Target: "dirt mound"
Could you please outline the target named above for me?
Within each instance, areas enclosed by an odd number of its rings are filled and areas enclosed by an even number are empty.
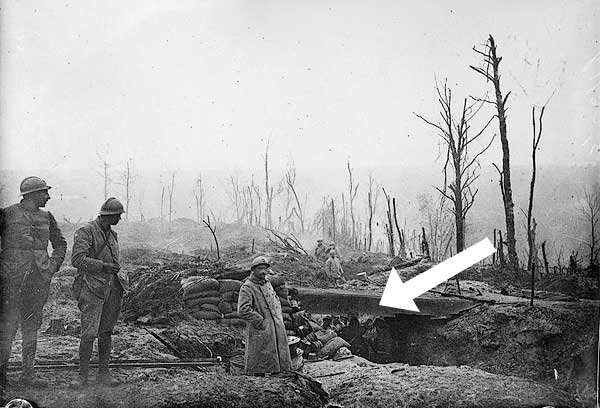
[[[399,363],[376,365],[355,356],[354,358],[337,362],[324,361],[305,365],[305,371],[322,382],[325,389],[330,394],[331,402],[347,408],[354,407],[433,407],[519,407],[542,406],[569,407],[580,406],[579,402],[562,391],[522,378],[498,375],[464,366],[455,367],[411,366]]]
[[[124,383],[116,387],[107,388],[93,387],[83,392],[76,392],[68,388],[69,381],[74,381],[77,376],[76,372],[41,373],[41,377],[48,382],[52,393],[45,389],[21,388],[9,388],[7,397],[12,398],[23,398],[35,402],[38,406],[67,408],[118,407],[147,407],[151,408],[174,407],[238,408],[322,407],[326,401],[318,383],[299,375],[292,373],[265,378],[210,372],[199,372],[188,370],[147,369],[134,371],[114,370],[115,377]],[[16,373],[9,378],[13,384],[17,377]]]
[[[598,347],[598,306],[584,302],[568,303],[550,303],[544,306],[520,304],[504,305],[483,305],[444,325],[426,336],[415,333],[418,338],[406,342],[421,341],[407,353],[412,360],[438,365],[457,365],[466,364],[498,374],[515,375],[547,382],[557,382],[554,375],[558,373],[558,384],[572,392],[576,392],[588,398],[593,398],[596,375],[596,355]]]

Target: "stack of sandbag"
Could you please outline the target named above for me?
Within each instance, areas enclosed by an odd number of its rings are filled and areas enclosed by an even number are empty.
[[[242,282],[236,280],[226,279],[218,280],[203,276],[194,276],[182,280],[183,296],[186,307],[192,310],[191,314],[198,319],[209,320],[220,320],[223,324],[242,325],[246,322],[238,316],[237,311],[237,303],[239,291]]]
[[[218,306],[223,316],[221,322],[225,324],[234,325],[245,325],[245,320],[241,319],[237,311],[238,294],[242,285],[241,281],[230,279],[221,279],[219,282],[219,291],[221,300]]]

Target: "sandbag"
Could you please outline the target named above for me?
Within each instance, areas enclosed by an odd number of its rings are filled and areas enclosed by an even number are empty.
[[[231,291],[229,292],[225,292],[220,294],[221,298],[226,301],[231,302],[237,302],[238,298],[238,292],[235,292]]]
[[[184,303],[189,307],[194,307],[201,304],[212,304],[216,305],[220,302],[220,298],[218,297],[210,297],[204,298],[206,297],[202,297],[187,301]]]
[[[219,292],[223,293],[230,292],[239,292],[240,289],[242,285],[242,282],[237,280],[229,279],[224,279],[219,281],[219,286],[218,288]]]
[[[219,282],[215,279],[206,277],[202,277],[203,279],[193,282],[188,285],[184,288],[184,295],[188,295],[201,292],[213,291],[219,291]]]
[[[350,345],[341,337],[338,336],[333,338],[322,347],[317,353],[318,357],[332,357],[341,347],[345,347],[350,348]]]
[[[230,312],[232,313],[228,313],[224,315],[224,318],[240,318],[240,315],[236,312]]]
[[[205,291],[207,292],[188,293],[184,293],[184,297],[183,295],[184,300],[191,300],[203,297],[219,297],[220,295],[221,294],[217,291]]]
[[[199,306],[200,310],[218,312],[216,313],[222,314],[222,313],[219,308],[219,307],[213,304],[202,304]]]
[[[224,318],[220,320],[220,323],[233,326],[244,326],[246,325],[246,321],[244,319],[236,318]]]
[[[185,278],[181,279],[180,283],[184,291],[188,289],[192,286],[201,281],[206,279],[208,277],[202,276],[192,276]]]
[[[233,310],[230,303],[224,301],[222,301],[218,303],[218,308],[221,313],[226,314],[233,312]]]
[[[195,311],[191,314],[196,318],[198,319],[209,320],[216,320],[221,318],[221,314],[213,311],[207,311],[201,310],[199,311]]]
[[[322,344],[326,344],[327,343],[332,339],[338,335],[332,330],[319,330],[315,332],[316,339],[322,343]]]

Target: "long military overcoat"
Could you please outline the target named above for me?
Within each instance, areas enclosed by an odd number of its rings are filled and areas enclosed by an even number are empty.
[[[287,337],[282,315],[281,305],[269,281],[259,284],[247,279],[240,289],[238,300],[238,314],[247,321],[247,331],[245,359],[246,372],[249,374],[287,371],[291,369],[291,361]]]

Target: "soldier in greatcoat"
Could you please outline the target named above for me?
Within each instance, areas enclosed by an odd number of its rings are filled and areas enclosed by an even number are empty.
[[[98,353],[99,365],[97,382],[110,386],[119,384],[109,375],[109,364],[111,348],[112,333],[120,312],[123,293],[129,286],[128,276],[120,265],[117,233],[110,227],[119,223],[124,206],[115,198],[110,198],[103,203],[98,217],[76,231],[71,258],[73,267],[77,268],[78,273],[73,286],[74,293],[78,300],[78,305],[81,312],[81,335],[79,351],[80,364],[79,381],[75,386],[84,387],[88,385],[89,363],[95,338],[98,338]]]
[[[247,374],[261,375],[291,370],[291,361],[287,337],[282,315],[281,304],[270,282],[265,279],[270,266],[268,259],[260,255],[252,261],[250,277],[244,282],[240,290],[238,300],[238,314],[247,321],[247,335],[245,355],[245,369]]]

